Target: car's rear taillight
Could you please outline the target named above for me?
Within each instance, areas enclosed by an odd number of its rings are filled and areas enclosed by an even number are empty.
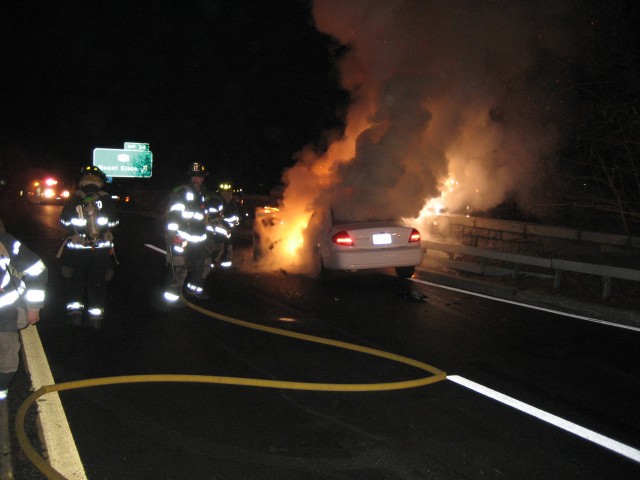
[[[355,244],[352,239],[346,231],[342,231],[337,233],[332,236],[332,242],[335,244],[345,246],[354,246]]]
[[[409,243],[420,242],[421,238],[420,234],[417,229],[414,228],[410,234]]]

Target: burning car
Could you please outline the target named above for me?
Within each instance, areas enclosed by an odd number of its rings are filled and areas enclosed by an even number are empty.
[[[409,278],[414,274],[416,266],[421,264],[424,252],[421,243],[421,236],[418,230],[399,220],[351,221],[336,219],[330,209],[326,211],[315,211],[304,228],[287,229],[278,207],[263,207],[256,210],[256,221],[254,225],[254,260],[258,261],[269,256],[277,257],[284,263],[293,255],[297,254],[300,258],[306,258],[300,252],[301,240],[286,237],[288,232],[304,230],[306,237],[305,242],[312,243],[313,255],[306,257],[310,261],[318,263],[319,271],[326,274],[331,271],[352,271],[374,269],[394,268],[400,278]],[[308,267],[307,271],[315,270]]]
[[[394,268],[398,276],[402,278],[409,278],[414,274],[416,266],[421,264],[423,257],[420,234],[418,230],[398,220],[352,222],[333,218],[331,212],[326,217],[318,239],[318,247],[319,259],[323,270],[337,270],[352,271],[368,269]]]

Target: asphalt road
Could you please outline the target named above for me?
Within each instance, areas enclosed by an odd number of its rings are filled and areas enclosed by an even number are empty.
[[[87,479],[193,478],[198,479],[331,479],[632,478],[640,476],[640,420],[636,412],[640,399],[640,367],[635,360],[639,332],[497,301],[419,282],[403,281],[383,273],[361,273],[320,280],[278,272],[255,273],[240,247],[236,271],[215,273],[210,279],[211,300],[198,304],[202,309],[169,309],[159,301],[164,261],[144,243],[158,243],[158,221],[126,214],[117,235],[119,265],[110,292],[107,323],[100,332],[65,326],[55,256],[60,237],[55,217],[58,207],[35,206],[27,214],[2,215],[8,230],[21,233],[25,242],[44,256],[52,272],[47,306],[38,330],[56,383],[123,375],[172,374],[324,384],[383,384],[413,380],[433,375],[392,359],[243,326],[239,321],[297,334],[311,335],[403,356],[447,372],[448,380],[402,390],[343,392],[295,390],[234,385],[162,382],[104,386],[62,392],[60,395]],[[479,385],[492,390],[503,400],[521,401],[510,406],[469,388]],[[412,301],[405,293],[412,289],[426,294],[426,301]],[[542,411],[547,421],[532,415]],[[586,430],[590,440],[578,436]],[[16,446],[13,457],[22,457]]]

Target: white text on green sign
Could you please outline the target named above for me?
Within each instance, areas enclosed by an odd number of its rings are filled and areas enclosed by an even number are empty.
[[[124,142],[124,149],[129,150],[149,151],[149,144],[147,143],[135,142]]]
[[[125,177],[148,178],[152,176],[152,165],[153,157],[152,152],[126,149],[118,149],[96,148],[93,152],[93,165],[101,169],[107,176],[114,177]]]

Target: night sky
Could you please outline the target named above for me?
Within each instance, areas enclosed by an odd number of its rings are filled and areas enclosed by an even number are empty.
[[[470,205],[483,211],[516,194],[523,204],[558,203],[548,193],[565,189],[557,173],[569,157],[589,156],[589,139],[600,124],[601,94],[623,106],[638,100],[639,85],[638,60],[637,2],[576,0],[486,1],[370,0],[317,0],[315,18],[310,0],[73,1],[4,3],[0,20],[0,159],[3,177],[15,179],[38,167],[60,172],[76,180],[80,166],[91,163],[93,148],[122,148],[124,141],[148,142],[154,155],[153,178],[140,181],[163,188],[183,182],[189,162],[204,162],[212,172],[212,182],[230,181],[250,192],[263,193],[282,179],[283,173],[303,157],[307,166],[337,163],[340,179],[328,184],[311,168],[296,169],[297,192],[327,197],[326,187],[364,201],[354,209],[389,209],[389,213],[412,217],[426,199],[437,197],[440,179],[457,150],[459,175],[468,175],[451,211]],[[357,153],[348,165],[340,157],[322,157],[323,132],[350,127]],[[356,127],[373,119],[381,128]],[[299,201],[314,205],[318,197]]]
[[[270,1],[135,1],[114,0],[102,2],[71,1],[57,2],[13,2],[3,5],[0,21],[0,62],[4,71],[0,78],[0,149],[5,177],[19,164],[20,173],[28,166],[49,168],[74,177],[82,165],[91,163],[93,148],[123,148],[123,141],[148,142],[155,158],[152,182],[159,184],[182,182],[189,162],[198,161],[207,164],[215,181],[232,181],[251,189],[268,188],[279,182],[283,169],[295,163],[291,156],[305,145],[319,141],[324,130],[342,124],[338,114],[348,98],[340,88],[332,53],[337,43],[315,29],[309,3],[299,0]]]

